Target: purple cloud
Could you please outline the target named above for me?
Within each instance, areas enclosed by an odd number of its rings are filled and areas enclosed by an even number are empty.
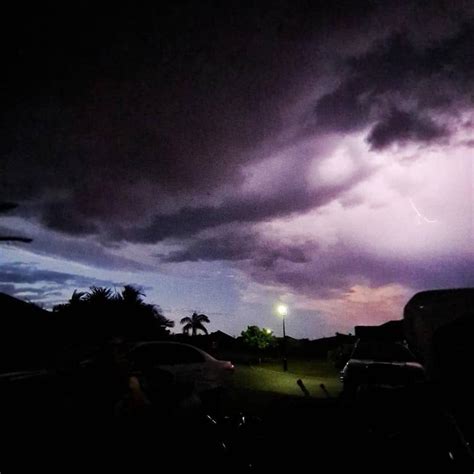
[[[474,65],[469,51],[474,40],[474,26],[467,22],[463,24],[461,19],[459,28],[453,30],[450,36],[422,46],[416,44],[407,31],[397,32],[392,36],[376,42],[366,53],[346,58],[342,74],[344,78],[335,89],[319,98],[315,107],[316,128],[341,132],[349,132],[362,129],[371,124],[375,124],[367,139],[375,149],[385,147],[391,143],[411,141],[429,142],[449,134],[444,124],[438,125],[430,118],[429,114],[442,112],[455,113],[458,109],[472,104],[472,89],[474,81]],[[397,108],[399,103],[406,104],[408,110],[404,111]]]
[[[403,143],[408,141],[417,142],[433,142],[448,135],[448,131],[446,127],[436,124],[433,120],[428,117],[417,116],[415,113],[411,113],[393,108],[385,118],[380,120],[372,129],[368,135],[367,140],[371,145],[374,150],[379,150],[384,148],[395,142]]]
[[[251,260],[264,268],[268,268],[274,265],[276,261],[280,259],[295,263],[304,263],[308,261],[308,257],[302,245],[287,245],[262,238],[258,233],[239,229],[223,233],[219,233],[215,236],[206,238],[202,237],[194,239],[182,249],[161,257],[162,261],[169,263],[204,261],[236,261]]]
[[[399,284],[411,289],[416,290],[452,287],[465,287],[474,285],[474,259],[443,255],[436,257],[432,257],[428,260],[390,257],[377,257],[372,254],[341,246],[326,250],[314,250],[306,256],[308,260],[296,265],[288,260],[279,260],[273,267],[260,266],[257,260],[247,265],[247,270],[256,281],[267,284],[271,283],[284,286],[296,292],[315,298],[321,297],[326,298],[345,291],[349,291],[351,287],[361,282],[375,288],[393,284]]]
[[[357,283],[370,289],[392,284],[414,289],[472,283],[472,258],[467,242],[472,235],[468,152],[472,144],[474,69],[474,8],[467,2],[322,2],[297,4],[285,1],[270,5],[210,4],[162,5],[143,10],[127,8],[91,12],[85,7],[78,7],[73,25],[69,11],[42,9],[5,15],[12,29],[0,31],[0,49],[4,65],[1,81],[0,202],[17,202],[21,205],[1,225],[33,238],[29,252],[62,258],[65,267],[71,261],[86,263],[92,272],[102,268],[158,274],[192,267],[235,269],[252,281],[311,299],[349,293]],[[5,267],[0,272],[0,285],[12,293],[24,286],[54,285],[86,285],[86,281],[67,271],[53,271],[24,267]]]

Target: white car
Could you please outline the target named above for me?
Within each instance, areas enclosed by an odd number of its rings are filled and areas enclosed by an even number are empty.
[[[234,365],[228,361],[217,360],[206,352],[194,346],[176,342],[163,342],[145,342],[136,344],[127,356],[132,363],[134,371],[144,372],[156,369],[170,373],[177,384],[194,384],[194,388],[198,393],[226,386],[234,370]]]

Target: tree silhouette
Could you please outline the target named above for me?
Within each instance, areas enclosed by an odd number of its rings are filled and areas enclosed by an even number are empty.
[[[113,292],[110,288],[92,286],[89,291],[84,296],[84,300],[88,302],[90,305],[99,306],[104,306],[109,304],[115,300],[116,298]]]
[[[13,235],[9,236],[0,236],[0,241],[15,241],[19,242],[28,243],[32,242],[32,239],[18,236],[14,236]],[[8,212],[10,210],[14,209],[18,206],[16,203],[6,202],[0,202],[0,213]]]
[[[116,295],[122,315],[125,320],[125,325],[130,327],[130,322],[133,318],[133,326],[138,333],[145,334],[150,334],[161,333],[163,335],[168,333],[167,328],[174,327],[174,322],[168,319],[161,313],[161,309],[156,305],[145,303],[143,299],[145,295],[142,291],[130,285],[125,285],[121,293]]]
[[[84,297],[86,293],[85,292],[81,292],[74,290],[73,294],[67,303],[55,305],[53,308],[53,312],[63,312],[68,311],[70,312],[83,307],[85,302]]]
[[[244,343],[250,347],[258,356],[259,363],[261,363],[262,356],[265,351],[276,345],[276,339],[274,335],[271,330],[260,328],[254,325],[252,326],[248,326],[246,330],[241,332],[241,336]]]
[[[117,295],[118,299],[122,301],[125,304],[133,306],[142,306],[145,304],[142,297],[146,295],[138,289],[130,285],[125,285],[121,293]]]
[[[203,323],[210,323],[208,316],[194,312],[191,317],[186,317],[182,318],[180,322],[183,326],[183,332],[189,335],[189,331],[192,330],[192,336],[196,336],[197,332],[200,330],[204,332],[207,336],[208,332]]]
[[[58,305],[53,308],[54,312],[65,317],[67,322],[63,323],[68,326],[69,333],[77,333],[77,337],[82,338],[119,336],[135,340],[164,337],[169,334],[169,328],[174,326],[174,322],[166,318],[156,305],[145,303],[142,297],[146,296],[140,290],[130,285],[126,285],[120,293],[116,292],[109,288],[92,286],[89,292],[84,293],[75,290],[72,296],[67,303]]]
[[[244,342],[249,346],[258,350],[264,350],[273,346],[276,344],[276,338],[270,330],[260,328],[254,325],[255,326],[248,326],[246,330],[241,333]]]

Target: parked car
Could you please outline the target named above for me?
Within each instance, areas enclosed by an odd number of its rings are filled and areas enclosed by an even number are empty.
[[[341,377],[345,394],[355,394],[360,387],[380,386],[385,387],[401,387],[425,380],[425,370],[412,353],[404,344],[384,341],[368,341],[358,340],[349,360],[341,372]]]
[[[128,354],[128,359],[132,364],[133,372],[143,373],[155,370],[170,373],[178,384],[193,384],[195,390],[199,393],[226,386],[234,370],[234,365],[229,361],[217,360],[206,352],[194,346],[176,342],[163,342],[145,342],[136,344]]]

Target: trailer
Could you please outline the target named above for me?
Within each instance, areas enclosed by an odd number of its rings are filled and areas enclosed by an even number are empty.
[[[415,294],[408,302],[405,307],[403,316],[406,339],[411,349],[419,358],[425,367],[428,377],[433,380],[448,381],[464,372],[464,376],[472,371],[472,363],[474,359],[474,288],[464,288],[460,289],[451,289],[426,291]]]

